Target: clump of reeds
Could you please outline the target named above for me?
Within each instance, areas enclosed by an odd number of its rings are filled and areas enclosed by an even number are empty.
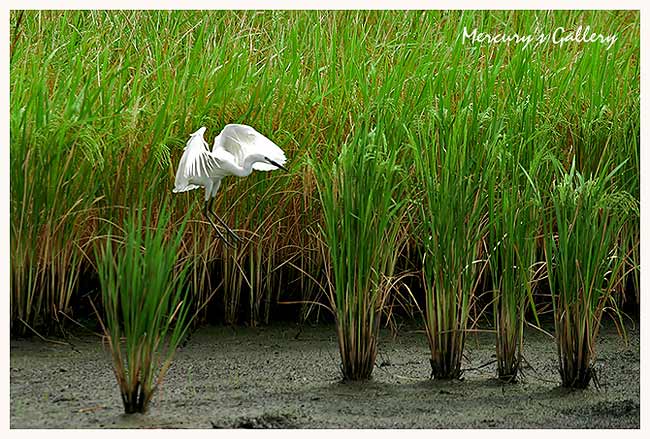
[[[496,334],[496,355],[498,379],[507,382],[516,382],[521,367],[526,313],[529,309],[535,312],[532,289],[533,273],[536,257],[536,234],[540,227],[541,201],[527,173],[518,160],[518,155],[502,148],[488,172],[491,179],[488,189],[489,233],[487,252],[492,284],[492,301],[493,317]]]
[[[114,369],[126,413],[145,412],[154,393],[169,368],[176,349],[182,340],[190,322],[187,289],[185,282],[186,265],[182,263],[179,269],[178,251],[183,233],[184,223],[177,229],[171,228],[172,237],[167,237],[170,225],[170,212],[164,208],[158,213],[156,221],[151,208],[145,213],[141,207],[131,211],[125,218],[123,233],[120,237],[109,234],[107,243],[96,252],[97,267],[101,289],[103,316],[100,320],[112,357]]]
[[[341,369],[344,379],[363,380],[371,377],[376,357],[381,315],[391,289],[395,265],[402,241],[400,233],[405,201],[400,197],[401,173],[396,161],[399,153],[399,147],[388,145],[382,135],[366,131],[357,132],[331,164],[327,159],[313,166],[322,205],[323,218],[322,237],[326,246],[326,259],[329,263],[327,268],[329,281],[328,297],[330,306],[335,315],[338,342],[341,359]]]
[[[71,305],[85,261],[84,250],[87,244],[87,238],[83,236],[85,221],[95,201],[87,192],[89,175],[86,170],[75,168],[74,157],[80,151],[72,146],[69,150],[24,150],[21,157],[15,157],[18,153],[13,153],[17,168],[11,168],[11,193],[12,201],[11,218],[11,288],[12,330],[23,333],[35,326],[41,326],[51,330],[55,323],[60,323],[71,314]],[[51,137],[43,135],[42,140],[47,143]]]
[[[479,157],[494,136],[505,135],[509,146],[521,139],[548,146],[559,159],[575,153],[577,168],[588,175],[602,162],[626,163],[620,174],[621,186],[638,200],[640,168],[639,65],[640,15],[638,11],[311,11],[175,11],[12,11],[9,18],[13,34],[10,67],[11,332],[51,325],[63,316],[83,310],[79,285],[93,282],[94,274],[88,269],[88,248],[102,232],[96,225],[108,221],[120,224],[121,206],[133,206],[144,193],[168,193],[188,134],[204,125],[216,130],[231,122],[250,124],[282,146],[291,161],[290,174],[253,175],[241,181],[226,180],[215,201],[215,209],[248,243],[226,254],[198,215],[187,229],[182,254],[192,262],[190,294],[197,308],[209,301],[200,318],[215,310],[226,310],[218,319],[238,323],[244,318],[263,323],[270,318],[266,306],[277,301],[304,300],[303,318],[318,300],[325,260],[317,250],[315,225],[321,222],[320,204],[309,167],[299,165],[306,154],[329,158],[338,153],[358,119],[381,120],[389,144],[404,142],[403,126],[420,139],[423,150],[441,139],[449,149],[464,137]],[[575,28],[587,21],[604,33],[617,33],[620,39],[607,51],[600,44],[528,47],[463,43],[463,29],[505,27],[517,32],[535,28]],[[174,212],[200,211],[202,198],[198,191],[170,199]],[[639,222],[627,226],[625,245],[638,248]],[[554,174],[545,171],[532,178],[542,194],[546,192]],[[405,170],[413,166],[408,153],[396,160]],[[457,124],[466,130],[453,140],[448,133]],[[262,238],[253,235],[260,225],[273,229]],[[632,252],[629,268],[638,267],[639,251]],[[410,266],[422,263],[409,253],[404,255]],[[638,269],[628,273],[638,279]]]
[[[422,189],[422,202],[420,206],[421,242],[423,249],[423,279],[426,300],[425,307],[426,328],[431,354],[432,377],[443,379],[459,378],[461,374],[461,363],[471,306],[478,281],[479,268],[484,265],[479,260],[480,244],[485,232],[485,220],[484,216],[486,200],[482,175],[476,168],[478,157],[471,157],[471,148],[462,138],[462,131],[456,131],[452,136],[453,142],[446,145],[429,145],[419,147],[414,155],[417,171],[417,177]]]
[[[550,192],[550,208],[545,221],[545,251],[548,276],[553,302],[555,333],[562,386],[574,388],[586,388],[595,376],[596,342],[602,317],[606,309],[618,315],[615,299],[613,293],[622,276],[625,259],[624,249],[619,247],[619,236],[626,217],[636,209],[636,201],[624,192],[617,190],[610,180],[622,164],[608,175],[598,175],[586,178],[576,171],[574,162],[568,173],[564,171]]]

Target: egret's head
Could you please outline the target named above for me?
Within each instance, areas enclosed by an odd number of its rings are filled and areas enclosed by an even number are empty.
[[[270,164],[284,170],[284,171],[288,171],[284,166],[269,158],[265,156],[264,157],[264,161],[265,161]]]

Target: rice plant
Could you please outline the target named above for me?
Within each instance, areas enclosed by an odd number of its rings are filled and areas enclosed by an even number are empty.
[[[126,413],[146,412],[151,399],[170,366],[175,352],[187,331],[190,321],[189,315],[188,290],[185,281],[187,266],[184,262],[179,262],[178,254],[185,222],[177,230],[170,220],[170,213],[165,207],[155,216],[150,208],[146,209],[142,206],[131,210],[126,217],[122,236],[115,236],[110,232],[104,246],[96,250],[97,267],[101,289],[103,316],[100,320],[112,357],[113,367]]]
[[[494,325],[496,333],[496,354],[498,379],[507,382],[516,382],[521,366],[523,349],[526,312],[531,309],[536,318],[534,304],[532,286],[536,260],[536,234],[540,227],[541,200],[528,174],[519,161],[518,154],[514,154],[502,147],[493,167],[487,172],[492,180],[488,186],[489,235],[487,252],[492,284],[492,304]]]
[[[547,269],[553,304],[556,343],[562,386],[574,388],[586,388],[595,377],[596,342],[602,318],[607,309],[619,317],[613,293],[621,279],[626,255],[625,250],[619,247],[619,235],[627,217],[633,215],[638,208],[634,199],[613,185],[611,179],[624,164],[619,165],[607,175],[598,175],[587,178],[577,171],[574,161],[568,172],[563,172],[550,192],[550,208],[545,217],[545,250]]]
[[[462,375],[461,364],[470,311],[477,286],[480,270],[484,265],[480,258],[480,245],[485,233],[485,184],[470,155],[469,145],[460,137],[446,145],[431,145],[426,148],[422,147],[416,156],[417,177],[422,189],[422,201],[419,214],[421,229],[420,236],[423,253],[422,272],[426,300],[425,307],[426,328],[431,354],[432,377],[443,379],[458,378]],[[455,131],[454,138],[463,131]]]
[[[223,321],[273,321],[271,307],[278,302],[306,302],[300,317],[315,316],[326,260],[319,250],[316,226],[324,219],[312,172],[302,159],[308,155],[324,163],[336,156],[360,121],[373,121],[391,146],[405,142],[405,128],[417,142],[419,150],[469,148],[468,158],[478,162],[500,135],[507,150],[526,141],[530,151],[543,144],[566,167],[576,155],[576,168],[586,176],[607,164],[627,162],[614,178],[619,186],[638,200],[640,171],[639,63],[640,13],[635,11],[11,11],[10,75],[11,279],[12,333],[44,328],[57,327],[63,314],[75,318],[84,303],[78,285],[94,278],[88,257],[90,244],[104,233],[99,223],[122,224],[123,206],[133,206],[144,193],[168,193],[188,134],[203,126],[218,127],[230,123],[249,123],[278,142],[291,159],[288,175],[229,183],[215,200],[215,209],[253,243],[225,253],[199,220],[187,226],[181,252],[192,264],[190,294],[196,309],[209,302],[198,317]],[[598,44],[542,45],[533,49],[510,44],[462,44],[463,27],[526,34],[535,29],[575,28],[588,24],[599,32],[619,35],[616,44],[608,51]],[[626,268],[632,287],[638,293],[638,218],[624,228],[621,240],[629,256]],[[415,232],[400,256],[405,266],[419,266],[420,220],[413,215],[406,229]],[[180,196],[169,201],[176,222],[187,210],[200,211],[200,199]],[[555,172],[545,168],[532,178],[540,193],[546,193]],[[412,154],[404,154],[395,161],[411,175],[415,170]],[[484,175],[486,169],[479,164],[458,179]],[[271,233],[259,238],[258,227],[271,225]],[[520,162],[528,170],[526,156]]]
[[[388,145],[383,135],[365,130],[355,132],[332,163],[325,162],[313,165],[323,210],[322,238],[326,246],[326,257],[331,267],[329,274],[329,303],[336,319],[337,336],[341,361],[341,370],[345,380],[365,380],[371,377],[376,357],[381,316],[392,286],[395,265],[403,240],[401,232],[405,200],[402,196],[401,173],[396,161],[400,151],[399,145]]]
[[[93,182],[92,172],[88,167],[76,167],[76,159],[86,148],[93,149],[94,139],[89,139],[92,130],[83,127],[84,116],[79,116],[79,120],[71,117],[64,125],[54,128],[54,124],[35,129],[29,134],[35,143],[32,148],[12,148],[11,187],[11,218],[12,281],[11,286],[12,327],[23,333],[33,326],[41,326],[49,330],[66,315],[71,314],[71,306],[81,271],[89,264],[85,252],[88,245],[88,235],[92,235],[93,228],[89,221],[98,200],[94,193],[98,183]],[[26,128],[14,126],[12,130],[12,139],[19,144],[26,135]],[[33,100],[45,99],[44,83],[36,83]],[[53,144],[67,145],[66,149],[46,147]]]

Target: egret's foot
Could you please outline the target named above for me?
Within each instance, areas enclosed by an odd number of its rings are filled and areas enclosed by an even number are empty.
[[[220,240],[227,246],[233,249],[237,247],[236,246],[237,242],[234,243],[224,237],[219,237],[219,241]]]
[[[240,237],[231,229],[223,222],[221,222],[221,224],[224,228],[227,233],[227,234],[235,243],[239,243],[243,242],[242,238]],[[228,244],[234,248],[234,244],[232,244],[228,239]],[[220,234],[222,240],[226,241],[226,239]],[[219,217],[215,215],[216,218],[220,220],[220,218]]]
[[[220,240],[222,241],[228,246],[232,248],[235,248],[235,244],[232,243],[227,240],[223,234],[217,227],[210,217],[208,213],[209,212],[207,203],[206,202],[206,207],[203,213],[217,234]]]
[[[239,243],[243,242],[243,239],[237,235],[233,230],[231,235],[235,241]]]
[[[225,229],[228,233],[235,241],[239,243],[243,242],[242,238],[239,237],[222,219],[213,211],[208,207],[206,208],[206,212],[208,212],[212,214],[219,222]]]
[[[228,245],[234,248],[235,246],[243,241],[237,234],[230,230],[231,229],[226,228],[227,233],[230,239],[227,240]],[[231,242],[231,238],[232,240],[234,242]]]

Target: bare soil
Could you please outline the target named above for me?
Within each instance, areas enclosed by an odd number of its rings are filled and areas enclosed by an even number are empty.
[[[466,350],[465,371],[463,380],[445,381],[430,380],[429,354],[425,335],[416,328],[402,328],[396,336],[387,331],[383,333],[372,381],[360,383],[341,383],[338,351],[333,327],[328,325],[300,328],[294,325],[248,328],[208,327],[195,332],[185,346],[180,349],[159,393],[154,398],[146,415],[125,415],[108,354],[97,336],[78,334],[70,338],[67,345],[48,343],[35,339],[12,339],[10,355],[10,422],[12,428],[640,428],[640,360],[638,321],[628,327],[628,345],[624,343],[611,323],[607,323],[599,335],[597,368],[600,388],[572,391],[559,387],[555,346],[552,338],[537,331],[527,331],[525,354],[528,363],[523,380],[515,384],[502,384],[495,379],[493,334],[484,333],[469,338]]]

